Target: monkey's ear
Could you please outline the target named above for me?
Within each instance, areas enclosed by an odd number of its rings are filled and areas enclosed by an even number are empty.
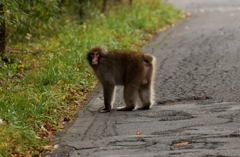
[[[106,48],[102,47],[101,48],[101,52],[102,56],[106,56],[108,52],[108,50]]]

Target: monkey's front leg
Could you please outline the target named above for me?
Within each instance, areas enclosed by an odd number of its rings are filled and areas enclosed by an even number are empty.
[[[99,111],[101,113],[110,112],[111,108],[112,110],[114,100],[115,98],[115,85],[109,84],[105,85],[107,84],[103,85],[104,97],[104,103],[105,107],[104,108],[100,108]]]

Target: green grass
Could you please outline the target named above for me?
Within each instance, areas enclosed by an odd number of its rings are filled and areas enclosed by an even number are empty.
[[[0,155],[4,157],[17,154],[23,156],[37,156],[43,152],[49,150],[44,147],[52,144],[49,139],[54,131],[60,130],[67,121],[72,120],[74,114],[77,110],[86,96],[93,88],[96,80],[93,75],[85,60],[86,53],[89,48],[93,46],[103,46],[109,49],[120,49],[139,50],[142,45],[148,40],[150,36],[166,25],[176,23],[179,19],[184,17],[183,13],[174,9],[171,5],[154,0],[144,0],[142,1],[134,1],[132,6],[124,4],[107,11],[105,14],[95,13],[90,17],[88,17],[82,25],[72,17],[66,14],[62,20],[56,20],[53,26],[55,32],[48,33],[52,36],[48,36],[41,29],[37,30],[38,36],[34,36],[28,35],[28,39],[24,42],[9,42],[9,49],[17,49],[5,55],[4,61],[0,62]],[[27,53],[19,50],[22,49],[36,52],[34,53]]]

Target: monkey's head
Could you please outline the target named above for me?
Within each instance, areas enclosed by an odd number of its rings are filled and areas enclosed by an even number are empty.
[[[96,46],[97,47],[92,47],[89,51],[87,57],[87,59],[90,65],[98,65],[99,63],[100,58],[106,56],[107,52],[108,51],[104,48]]]

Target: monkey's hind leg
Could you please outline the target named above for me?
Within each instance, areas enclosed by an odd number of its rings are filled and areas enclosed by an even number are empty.
[[[138,93],[139,91],[139,96],[142,103],[142,107],[138,108],[138,110],[142,110],[151,108],[151,107],[153,104],[153,91],[151,85],[152,84],[144,84],[146,85],[142,85],[139,90]]]
[[[104,91],[104,103],[105,107],[98,108],[100,109],[98,111],[101,113],[111,112],[109,111],[112,109],[114,100],[115,98],[115,86],[113,85],[105,85],[105,88],[103,89]]]
[[[126,106],[122,106],[117,108],[117,111],[132,111],[135,107],[137,95],[137,89],[134,89],[136,88],[130,86],[126,86],[124,89],[124,98]]]

